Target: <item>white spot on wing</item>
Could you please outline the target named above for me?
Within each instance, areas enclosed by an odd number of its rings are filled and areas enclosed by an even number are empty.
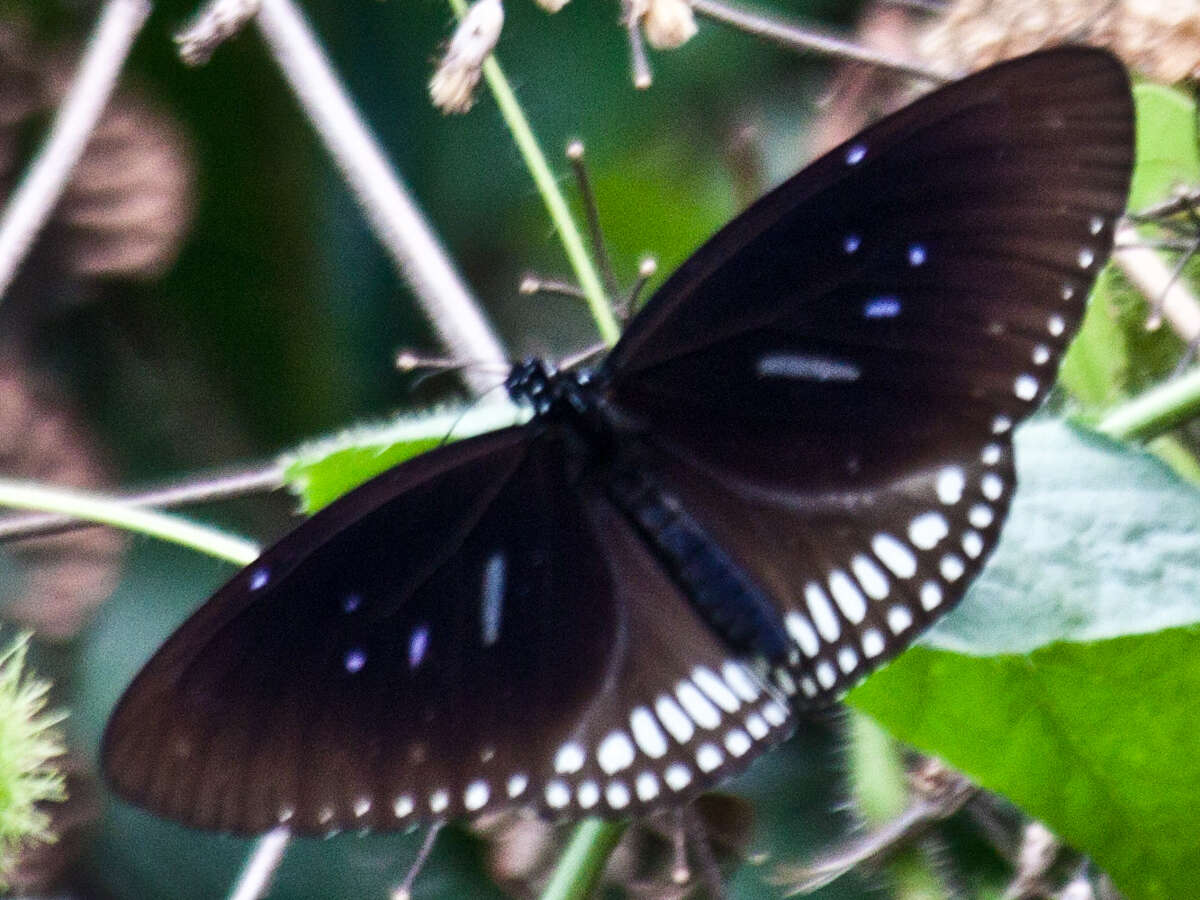
[[[514,799],[522,795],[528,786],[528,776],[519,773],[511,776],[508,780],[506,787],[509,797]]]
[[[1087,269],[1091,267],[1095,261],[1095,252],[1090,248],[1084,247],[1079,250],[1077,260],[1080,268]]]
[[[641,750],[652,758],[657,759],[665,755],[668,749],[666,737],[658,725],[650,711],[642,705],[631,710],[630,723],[634,738]]]
[[[577,772],[583,767],[586,757],[584,748],[576,742],[571,741],[563,744],[555,755],[554,768],[558,774],[572,774]]]
[[[464,792],[464,807],[469,812],[473,812],[482,808],[487,803],[490,796],[490,790],[487,782],[481,780],[477,780],[468,785]]]
[[[853,624],[860,623],[865,616],[867,605],[865,598],[846,573],[840,570],[834,570],[830,573],[829,580],[830,591],[837,605],[847,620]]]
[[[886,643],[882,634],[877,628],[870,628],[863,632],[861,640],[864,655],[869,658],[873,658],[880,655],[886,647]]]
[[[854,574],[865,591],[873,599],[879,600],[886,597],[891,591],[887,577],[871,559],[861,554],[852,558],[851,565]]]
[[[821,660],[816,667],[816,677],[821,686],[827,689],[832,687],[836,683],[837,677],[836,671],[831,663],[825,660]]]
[[[812,619],[821,635],[829,642],[835,641],[840,633],[840,627],[835,613],[829,599],[822,588],[814,582],[809,582],[805,588],[805,599]]]
[[[856,382],[861,376],[861,369],[854,363],[829,357],[811,354],[785,353],[771,353],[763,356],[756,363],[757,374],[761,377],[774,377],[821,382]]]
[[[431,811],[436,814],[443,812],[448,807],[449,801],[449,795],[447,791],[443,789],[435,790],[430,796],[429,803]]]
[[[887,616],[888,627],[897,635],[913,625],[913,617],[911,612],[906,606],[900,605],[895,605],[889,610]]]
[[[720,722],[720,713],[691,682],[685,679],[679,682],[676,689],[676,695],[683,707],[694,721],[703,728],[711,730],[716,728]]]
[[[857,142],[846,150],[845,160],[847,164],[853,166],[859,164],[865,157],[867,150],[866,145]]]
[[[731,689],[714,673],[709,669],[703,666],[696,666],[692,672],[692,679],[710,699],[726,712],[734,712],[740,707],[740,703]]]
[[[888,319],[898,317],[902,311],[902,304],[899,298],[894,295],[881,295],[868,300],[863,309],[863,316],[868,319]]]
[[[482,642],[485,647],[493,645],[498,639],[500,633],[506,576],[506,564],[504,555],[498,551],[489,557],[484,568],[481,596],[481,620]]]
[[[970,524],[977,528],[986,528],[990,526],[994,520],[994,514],[990,507],[985,504],[980,503],[973,506],[970,511],[968,517]]]
[[[666,729],[679,744],[685,744],[690,740],[695,731],[693,724],[681,707],[670,697],[664,694],[659,696],[655,703],[655,712]]]
[[[920,599],[922,607],[928,611],[934,609],[942,603],[943,597],[943,593],[941,588],[936,582],[930,581],[923,584],[920,591]]]
[[[844,674],[848,674],[854,670],[858,663],[858,655],[850,646],[844,646],[838,649],[837,658],[838,665]]]
[[[657,797],[660,791],[658,779],[653,772],[646,771],[639,774],[635,783],[635,788],[638,798],[643,802],[648,802]]]
[[[696,753],[696,760],[698,768],[705,773],[713,771],[721,765],[724,760],[724,755],[717,746],[711,743],[704,743],[697,748]]]
[[[1039,385],[1037,379],[1026,373],[1018,376],[1014,383],[1014,394],[1020,399],[1026,401],[1031,401],[1036,397]]]
[[[752,713],[746,717],[745,723],[747,730],[755,740],[760,740],[766,736],[769,731],[769,727],[760,714],[756,713]]]
[[[584,809],[589,809],[593,807],[598,803],[600,796],[600,791],[599,786],[594,780],[587,780],[579,785],[576,792],[576,798],[580,807]]]
[[[408,658],[409,669],[414,670],[420,666],[426,655],[428,649],[430,634],[427,626],[422,625],[413,629],[409,639]]]
[[[910,523],[908,530],[909,539],[919,549],[928,550],[934,547],[949,534],[949,524],[945,516],[938,512],[929,512],[916,516]]]
[[[815,631],[807,619],[801,614],[793,610],[788,612],[785,617],[785,626],[789,634],[805,655],[811,658],[816,656],[819,651],[820,643]]]
[[[664,779],[669,787],[676,792],[683,790],[692,780],[692,776],[688,767],[682,763],[676,762],[667,767],[664,773]]]
[[[414,810],[414,803],[412,797],[408,795],[401,795],[396,798],[393,804],[393,809],[394,813],[397,818],[404,818],[412,814]]]
[[[958,557],[952,554],[948,554],[940,560],[940,571],[944,579],[948,582],[953,582],[962,576],[965,570],[962,560]]]
[[[744,666],[730,659],[723,664],[722,671],[725,681],[736,694],[745,702],[752,702],[758,698],[759,691],[753,680],[747,672]]]
[[[911,578],[917,570],[917,559],[910,549],[893,536],[885,533],[877,533],[872,540],[872,549],[878,558],[899,578],[904,579]]]
[[[557,809],[561,809],[567,806],[570,801],[571,796],[569,787],[565,781],[559,779],[555,779],[548,783],[545,789],[545,798],[548,805],[552,808]]]
[[[633,743],[625,732],[621,730],[613,730],[599,744],[596,755],[597,761],[602,769],[610,775],[627,768],[633,763],[636,753]]]
[[[1056,314],[1049,317],[1047,324],[1047,330],[1053,336],[1057,337],[1062,335],[1065,331],[1065,321],[1062,316]]]
[[[962,535],[961,545],[964,552],[969,558],[974,559],[978,558],[982,553],[984,545],[981,535],[974,531],[968,530]]]
[[[355,802],[353,806],[353,810],[356,817],[360,818],[366,815],[370,810],[372,806],[371,799],[364,797],[360,797]]]
[[[732,729],[725,737],[725,746],[729,753],[734,757],[740,757],[746,753],[752,745],[751,739],[745,732],[740,729]]]
[[[994,501],[998,500],[1003,493],[1004,488],[1004,484],[1001,478],[997,475],[993,473],[987,473],[981,480],[981,489],[985,497],[990,500]]]
[[[965,475],[961,467],[955,466],[949,466],[944,468],[938,473],[936,481],[936,490],[939,501],[946,505],[954,505],[961,501],[965,485]]]

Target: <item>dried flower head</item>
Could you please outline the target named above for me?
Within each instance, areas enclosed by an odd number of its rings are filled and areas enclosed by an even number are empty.
[[[20,567],[21,578],[16,590],[0,596],[6,618],[35,629],[42,637],[61,639],[73,636],[117,584],[119,562],[126,544],[122,535],[110,529],[91,529],[6,543],[4,553]],[[0,469],[6,472],[68,486],[95,488],[107,483],[106,473],[97,460],[92,438],[54,399],[53,392],[34,382],[27,368],[12,350],[0,350]]]
[[[643,31],[649,44],[658,49],[673,49],[679,47],[695,35],[697,28],[691,4],[686,0],[649,0],[641,21]]]
[[[48,829],[49,815],[37,805],[42,802],[62,800],[64,796],[62,777],[50,763],[65,751],[54,728],[65,716],[60,713],[47,713],[45,709],[49,684],[30,677],[24,668],[28,639],[21,636],[0,654],[0,877],[10,870],[21,847],[31,841],[53,840]]]
[[[501,0],[477,0],[468,10],[457,27],[430,82],[429,89],[433,104],[446,113],[465,113],[474,105],[474,90],[480,78],[483,63],[498,41],[504,20],[504,14]]]
[[[189,142],[172,118],[133,91],[123,89],[113,97],[97,125],[54,215],[55,235],[64,239],[67,270],[75,276],[156,278],[174,262],[193,218],[194,168]],[[74,79],[77,52],[47,51],[18,26],[0,25],[0,183],[16,177],[29,123],[58,107]]]
[[[935,23],[921,41],[922,54],[958,70],[973,70],[1050,45],[1081,41],[1111,49],[1131,67],[1158,81],[1169,83],[1200,75],[1200,7],[1195,0],[1114,0],[1104,3],[1089,3],[1078,0],[955,0],[944,16]]]

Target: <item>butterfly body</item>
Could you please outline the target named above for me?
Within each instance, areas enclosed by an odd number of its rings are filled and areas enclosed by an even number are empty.
[[[994,548],[1015,484],[1010,430],[1045,397],[1124,206],[1132,158],[1132,105],[1125,71],[1103,51],[1064,47],[999,65],[923,98],[821,158],[727,225],[663,284],[594,373],[556,370],[535,360],[515,367],[506,382],[512,397],[533,407],[532,421],[428,452],[373,479],[303,522],[205,603],[145,666],[114,712],[102,747],[106,774],[122,797],[188,825],[246,833],[285,823],[298,833],[394,828],[520,804],[560,818],[633,815],[685,801],[743,768],[793,730],[798,711],[828,703],[900,650],[959,600]]]

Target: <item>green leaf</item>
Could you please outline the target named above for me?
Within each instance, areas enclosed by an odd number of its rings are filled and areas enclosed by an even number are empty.
[[[517,423],[525,414],[506,403],[480,403],[466,409],[452,409],[404,417],[384,426],[361,426],[303,446],[283,459],[284,478],[290,489],[300,497],[302,510],[307,513],[314,512],[363,482],[389,468],[449,441],[479,434]]]
[[[1005,795],[1099,864],[1131,900],[1164,900],[1194,895],[1194,875],[1200,871],[1200,844],[1195,835],[1195,810],[1200,807],[1200,768],[1194,699],[1200,690],[1200,494],[1152,456],[1056,421],[1034,421],[1017,433],[1017,462],[1021,483],[1001,545],[964,602],[917,645],[850,694],[850,701],[899,737],[963,770],[981,785]]]
[[[1159,381],[1173,370],[1183,346],[1170,329],[1146,330],[1146,299],[1111,265],[1100,275],[1079,333],[1065,357],[1059,374],[1063,384],[1088,410],[1100,410]],[[1174,187],[1200,181],[1200,152],[1197,139],[1196,106],[1192,96],[1157,84],[1139,84],[1133,89],[1137,111],[1136,158],[1128,208],[1139,211],[1165,198]]]
[[[1028,654],[978,658],[917,646],[855,691],[851,700],[900,738],[959,767],[984,787],[1004,794],[1075,847],[1092,857],[1130,900],[1174,900],[1195,895],[1195,878],[1200,869],[1200,842],[1196,836],[1196,810],[1200,808],[1200,771],[1194,699],[1200,695],[1200,628],[1193,627],[1085,644],[1056,644]]]
[[[923,642],[944,649],[980,655],[1027,652],[1060,640],[1085,641],[1200,623],[1200,493],[1151,454],[1056,420],[1037,419],[1016,432],[1018,488],[999,547],[959,608],[928,631]]]
[[[1200,177],[1200,149],[1197,144],[1196,105],[1192,96],[1173,88],[1151,83],[1142,83],[1135,86],[1134,94],[1137,111],[1136,141],[1137,145],[1137,160],[1130,194],[1129,209],[1139,210],[1162,199],[1176,186],[1195,183]]]

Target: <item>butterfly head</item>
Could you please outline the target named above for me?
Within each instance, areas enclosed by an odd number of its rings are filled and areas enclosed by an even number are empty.
[[[590,372],[575,370],[560,370],[543,360],[531,358],[513,366],[505,382],[506,389],[514,402],[531,406],[538,418],[590,418],[596,407],[596,392],[591,383]]]

